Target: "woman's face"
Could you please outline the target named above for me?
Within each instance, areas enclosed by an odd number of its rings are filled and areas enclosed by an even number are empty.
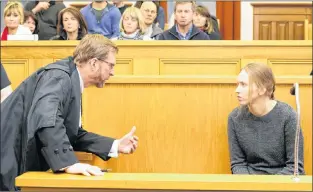
[[[15,9],[13,9],[8,11],[7,15],[5,15],[4,21],[6,26],[9,28],[17,28],[19,26],[21,17],[17,10]]]
[[[201,27],[205,26],[206,22],[206,17],[203,16],[196,12],[193,17],[193,22],[196,27]]]
[[[64,29],[66,32],[70,32],[70,33],[78,31],[79,25],[79,21],[75,18],[73,14],[69,12],[65,12],[63,15],[63,23]]]
[[[134,33],[138,28],[139,24],[137,19],[130,16],[131,15],[126,15],[123,17],[123,21],[122,22],[125,33],[128,34]]]
[[[28,17],[24,24],[24,26],[28,27],[33,34],[36,28],[36,24],[35,21],[32,17]]]

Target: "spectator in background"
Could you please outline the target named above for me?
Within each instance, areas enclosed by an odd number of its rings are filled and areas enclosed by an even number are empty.
[[[25,6],[25,10],[33,12],[36,16],[39,22],[39,29],[38,27],[39,32],[38,34],[39,40],[49,40],[49,39],[57,34],[57,29],[58,17],[57,17],[60,11],[65,8],[65,6],[63,2],[59,0],[57,1],[43,1],[45,2],[37,1],[29,1]]]
[[[59,13],[58,19],[57,34],[56,36],[51,38],[53,40],[81,40],[87,33],[87,25],[82,15],[79,10],[73,7],[69,7],[64,9]]]
[[[101,34],[110,39],[119,36],[119,23],[121,18],[121,14],[118,8],[111,4],[108,4],[106,1],[102,0],[96,0],[98,1],[94,1],[90,4],[81,9],[81,12],[84,17],[86,22],[87,22],[88,33],[95,34]]]
[[[146,31],[145,36],[147,36],[151,38],[151,39],[155,39],[157,36],[163,32],[163,30],[157,26],[154,22],[154,21],[157,16],[158,6],[155,2],[151,1],[147,1],[143,2],[140,9],[143,16],[145,25],[146,27]]]
[[[163,30],[164,30],[165,24],[165,15],[163,7],[162,8],[159,4],[159,1],[151,1],[154,2],[158,7],[157,16],[155,20],[154,21],[154,22],[157,26]],[[144,1],[135,1],[137,2],[133,5],[136,7],[140,9],[142,4],[143,4]]]
[[[200,30],[195,26],[193,24],[193,16],[195,12],[196,6],[195,2],[193,1],[176,1],[174,11],[176,24],[171,28],[158,36],[158,40],[210,40],[209,36],[205,33]]]
[[[218,23],[216,17],[215,17],[211,15],[210,14],[207,8],[201,5],[198,5],[196,9],[196,11],[193,17],[193,24],[197,27],[204,32],[208,34],[211,40],[221,40],[221,36],[218,27]]]
[[[5,27],[1,35],[1,40],[8,40],[8,35],[30,35],[33,33],[27,27],[23,26],[24,20],[24,14],[23,7],[21,3],[17,1],[11,1],[7,3],[4,9],[4,19]]]
[[[143,17],[139,9],[135,7],[128,7],[124,12],[121,19],[120,24],[120,31],[121,31],[120,35],[116,38],[112,38],[112,40],[148,40],[151,38],[144,36],[145,32],[145,26]]]
[[[3,66],[1,62],[0,64],[1,70],[0,68],[1,76],[0,74],[1,80],[0,78],[1,82],[0,81],[1,86],[0,88],[1,90],[1,104],[12,92],[12,90],[11,83]]]
[[[24,11],[24,26],[28,27],[32,33],[33,34],[38,34],[39,30],[37,29],[39,28],[38,25],[38,20],[36,16],[36,15],[31,12],[27,11]]]
[[[120,10],[121,15],[123,15],[123,14],[126,9],[127,7],[128,9],[129,5],[127,5],[123,2],[125,1],[118,0],[114,0],[112,1],[115,6]]]

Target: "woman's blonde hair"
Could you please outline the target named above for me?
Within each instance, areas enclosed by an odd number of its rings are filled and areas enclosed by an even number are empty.
[[[20,17],[20,24],[23,24],[24,22],[24,12],[23,7],[21,3],[17,1],[8,1],[8,2],[5,7],[4,10],[4,15],[2,16],[6,17],[12,10],[16,9]]]
[[[209,35],[210,34],[213,32],[214,32],[214,28],[212,19],[208,9],[205,6],[199,5],[196,7],[196,13],[197,13],[206,18],[206,22],[204,27],[204,31],[207,31]]]
[[[120,31],[123,32],[124,32],[124,30],[123,21],[124,17],[129,15],[131,18],[135,18],[138,22],[138,26],[140,31],[140,33],[144,34],[146,29],[146,28],[142,14],[140,10],[136,7],[135,7],[131,6],[133,7],[128,7],[124,12],[120,20]]]
[[[271,100],[275,99],[274,95],[275,89],[275,79],[271,68],[268,66],[264,64],[260,63],[249,63],[242,69],[246,71],[249,77],[249,101],[251,101],[252,91],[252,86],[254,83],[257,87],[262,89],[262,88],[266,89],[266,93],[265,93]]]

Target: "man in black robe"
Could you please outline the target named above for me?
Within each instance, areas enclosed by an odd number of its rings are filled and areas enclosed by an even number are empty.
[[[81,127],[81,97],[84,87],[88,87],[94,85],[100,89],[114,72],[115,58],[118,48],[109,40],[101,35],[94,34],[85,36],[75,49],[73,56],[48,65],[38,70],[24,81],[1,105],[1,167],[0,171],[1,191],[14,190],[19,190],[15,185],[15,177],[16,177],[28,171],[46,171],[51,168],[52,172],[63,172],[75,174],[94,175],[103,175],[100,168],[86,164],[79,163],[73,151],[82,151],[92,153],[107,161],[111,157],[117,157],[119,153],[129,154],[134,152],[137,147],[138,138],[134,136],[135,126],[130,132],[120,139],[116,140],[112,138],[102,136],[88,132]]]
[[[12,92],[12,90],[11,83],[3,66],[1,62],[0,65],[0,86],[1,94],[0,99],[2,103]]]

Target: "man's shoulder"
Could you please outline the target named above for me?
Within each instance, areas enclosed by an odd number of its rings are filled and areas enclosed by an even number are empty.
[[[197,38],[197,39],[202,40],[210,40],[210,38],[208,34],[199,29],[195,26],[192,26],[195,28],[193,29],[194,33],[198,33],[196,34]]]
[[[108,6],[109,14],[115,16],[121,16],[121,12],[120,12],[119,8],[118,8],[115,6],[110,4],[106,5]]]
[[[80,12],[82,13],[86,13],[91,7],[91,3],[88,4],[82,8],[81,8]]]

